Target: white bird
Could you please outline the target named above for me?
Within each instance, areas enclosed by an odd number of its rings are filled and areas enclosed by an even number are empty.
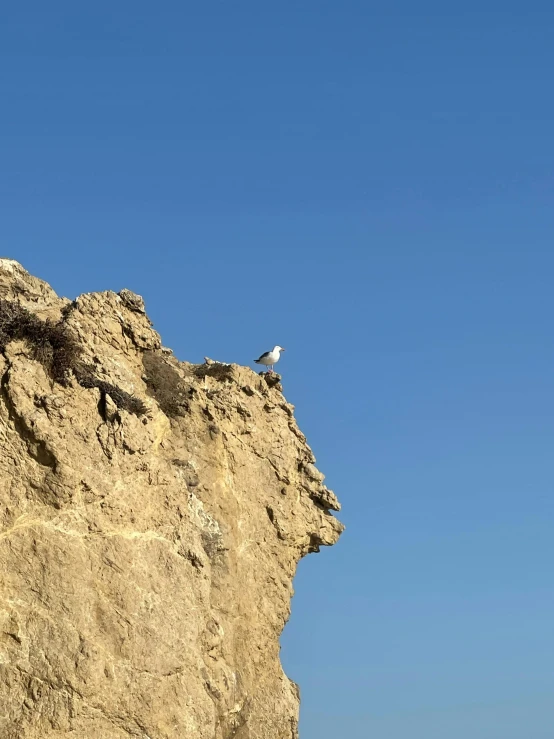
[[[273,372],[273,368],[274,364],[278,362],[280,358],[280,353],[286,350],[285,349],[277,345],[270,351],[266,352],[261,355],[258,359],[254,360],[255,363],[261,364],[269,367],[269,372]]]

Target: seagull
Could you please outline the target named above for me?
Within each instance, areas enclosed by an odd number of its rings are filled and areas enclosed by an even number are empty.
[[[269,367],[269,372],[273,372],[273,368],[274,364],[278,362],[280,358],[280,353],[286,350],[285,349],[277,345],[270,351],[266,352],[261,355],[258,359],[254,360],[255,363],[261,364]]]

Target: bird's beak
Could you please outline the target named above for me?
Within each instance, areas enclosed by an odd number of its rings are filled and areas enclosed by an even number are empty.
[[[280,350],[281,351],[285,351],[285,349],[281,347]]]

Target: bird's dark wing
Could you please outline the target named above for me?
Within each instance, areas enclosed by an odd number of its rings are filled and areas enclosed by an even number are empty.
[[[269,351],[264,353],[257,359],[253,361],[258,362],[263,359],[269,357],[269,356],[271,352],[270,353]]]

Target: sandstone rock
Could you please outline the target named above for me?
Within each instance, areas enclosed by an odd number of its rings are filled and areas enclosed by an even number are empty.
[[[304,470],[309,477],[313,480],[319,482],[323,482],[325,476],[317,469],[313,463],[308,463],[304,465]]]
[[[0,733],[2,739],[296,739],[299,697],[296,685],[284,675],[279,658],[279,637],[289,615],[292,581],[300,557],[337,541],[343,527],[328,511],[339,509],[335,495],[322,485],[323,478],[280,390],[280,376],[262,377],[244,367],[214,363],[194,365],[178,361],[164,348],[145,313],[142,299],[129,291],[92,293],[70,303],[12,260],[0,259],[0,299],[12,301],[75,337],[80,353],[62,383],[53,381],[49,371],[50,355],[39,354],[25,337],[4,344],[0,357]]]
[[[145,313],[144,299],[139,295],[133,292],[128,289],[124,288],[118,294],[123,302],[130,310],[135,311],[139,313]]]

